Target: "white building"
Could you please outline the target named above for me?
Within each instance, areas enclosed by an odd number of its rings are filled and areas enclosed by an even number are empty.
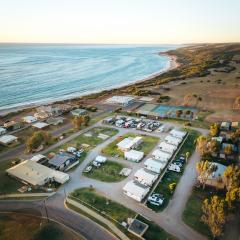
[[[160,150],[161,150],[168,153],[173,154],[174,152],[177,148],[178,147],[171,144],[169,144],[165,142],[161,142],[159,145]]]
[[[158,176],[158,174],[154,173],[144,169],[145,168],[142,168],[138,170],[134,175],[135,180],[142,184],[146,186],[152,186],[155,181],[157,180]]]
[[[170,135],[177,138],[183,139],[185,137],[186,133],[187,132],[177,130],[175,129],[174,129],[170,131]]]
[[[149,192],[150,188],[139,184],[132,180],[133,181],[129,181],[123,188],[123,192],[128,196],[139,202],[140,202],[144,199],[148,192]]]
[[[172,155],[168,153],[162,151],[158,149],[157,149],[153,151],[152,155],[154,159],[167,162],[171,157]]]
[[[160,174],[160,173],[165,166],[166,164],[163,163],[159,161],[157,161],[151,158],[147,159],[144,163],[145,168],[149,170],[158,174]]]
[[[171,144],[177,146],[182,142],[182,139],[174,137],[170,135],[169,135],[165,138],[165,142],[169,144]]]
[[[144,152],[142,152],[134,150],[129,150],[131,151],[124,152],[124,155],[125,159],[130,161],[137,162],[141,161],[144,156]]]
[[[10,135],[4,135],[0,137],[0,144],[7,145],[12,144],[10,143],[16,142],[18,138],[16,136]]]
[[[37,122],[32,125],[34,128],[40,129],[43,129],[49,126],[50,125],[44,122]]]
[[[26,116],[22,118],[23,120],[23,122],[29,123],[33,123],[37,121],[37,118],[33,116]]]
[[[111,104],[115,104],[120,105],[124,107],[129,105],[130,104],[134,102],[134,97],[130,96],[114,96],[110,98],[105,101],[106,103]]]
[[[27,183],[31,185],[36,187],[45,185],[47,183],[52,180],[53,180],[61,184],[66,183],[69,179],[69,175],[65,173],[51,169],[47,167],[36,162],[29,160],[25,160],[27,161],[22,162],[19,164],[6,170],[7,173],[12,176],[18,179],[24,183]]]
[[[0,135],[4,135],[7,131],[5,128],[0,127]]]
[[[123,151],[128,151],[137,147],[142,143],[142,137],[138,137],[140,136],[134,138],[130,137],[124,139],[118,143],[117,144],[118,148]]]

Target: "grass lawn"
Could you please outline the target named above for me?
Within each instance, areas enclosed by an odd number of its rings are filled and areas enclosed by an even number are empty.
[[[18,188],[19,188],[24,184],[22,184],[16,180],[8,176],[5,171],[9,168],[13,166],[11,163],[11,160],[7,160],[5,161],[1,161],[0,164],[0,195],[14,193],[16,193]]]
[[[152,205],[148,203],[147,206],[155,211],[162,211],[168,204],[173,195],[169,189],[169,184],[174,183],[178,183],[183,173],[186,166],[186,164],[182,167],[182,172],[180,173],[175,172],[171,171],[167,171],[163,177],[161,181],[153,192],[160,193],[163,195],[165,199],[163,205],[159,206]],[[188,152],[190,153],[190,157],[193,152],[194,152],[195,148],[195,141],[199,134],[197,131],[187,129],[183,129],[189,132],[188,138],[186,140],[178,154],[177,154],[176,158],[177,160],[181,154],[185,155],[187,151]]]
[[[159,141],[159,138],[150,136],[138,135],[130,133],[129,134],[125,134],[124,136],[119,137],[103,149],[102,152],[103,153],[109,156],[114,156],[118,155],[122,158],[124,157],[124,153],[120,150],[118,149],[117,144],[125,138],[130,137],[135,137],[139,136],[143,137],[143,142],[138,146],[139,147],[135,150],[142,151],[146,154],[145,155],[149,154]]]
[[[0,239],[9,240],[15,239],[18,240],[44,240],[48,239],[55,240],[81,240],[83,239],[71,232],[57,224],[52,222],[48,223],[46,221],[36,217],[19,214],[0,214]]]
[[[139,220],[149,225],[149,227],[145,234],[143,236],[144,239],[151,240],[175,240],[177,239],[165,231],[157,225],[154,223],[147,220],[143,217],[139,215],[137,218]]]
[[[119,175],[120,171],[122,170],[124,166],[122,164],[111,161],[108,161],[100,167],[99,168],[93,167],[92,171],[88,173],[83,173],[85,176],[91,178],[99,180],[105,182],[118,182],[124,179],[125,177],[126,176]]]
[[[184,222],[195,230],[211,238],[211,234],[209,229],[200,219],[202,215],[202,208],[201,210],[203,200],[210,197],[211,195],[209,190],[205,190],[205,191],[201,188],[197,188],[195,187],[186,205],[185,209],[183,213],[182,218]]]
[[[60,148],[61,149],[65,149],[70,146],[80,148],[82,144],[86,144],[89,145],[89,149],[88,150],[93,148],[104,141],[104,140],[98,137],[99,134],[104,134],[109,136],[110,137],[111,137],[118,133],[118,131],[117,129],[101,127],[97,127],[88,131],[87,134],[91,134],[91,136],[87,136],[85,135],[86,133],[80,135],[71,141],[68,142],[55,149],[54,152],[58,152]]]
[[[137,214],[133,211],[120,204],[115,202],[100,195],[93,189],[87,188],[83,188],[76,190],[71,194],[74,196],[74,200],[81,199],[80,203],[85,202],[87,207],[90,207],[86,204],[93,206],[92,210],[99,209],[98,213],[105,217],[109,216],[108,220],[113,221],[111,217],[121,223],[123,221],[127,222],[127,218],[135,218]],[[144,235],[144,238],[148,240],[171,240],[176,239],[155,224],[146,220],[144,217],[138,216],[137,218],[142,221],[149,225],[149,229],[147,231]],[[123,232],[132,240],[141,240],[139,238],[127,231],[128,230],[115,222],[112,222]],[[106,228],[102,223],[98,221],[99,224]],[[79,211],[73,207],[72,210]],[[79,213],[85,215],[85,213]],[[92,219],[89,215],[88,217]]]

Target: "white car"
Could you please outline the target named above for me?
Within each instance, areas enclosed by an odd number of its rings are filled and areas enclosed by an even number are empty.
[[[149,197],[148,198],[148,202],[153,205],[159,206],[163,204],[164,200],[163,196],[160,194],[154,193]]]
[[[94,161],[93,160],[92,165],[96,167],[100,167],[102,165],[98,162]]]
[[[181,167],[178,165],[174,164],[170,164],[168,168],[168,170],[178,172],[180,173],[181,171]]]
[[[78,150],[74,147],[68,147],[67,150],[67,152],[72,153],[74,153]]]
[[[92,170],[92,166],[90,166],[86,167],[87,168],[83,171],[86,173],[88,173]]]

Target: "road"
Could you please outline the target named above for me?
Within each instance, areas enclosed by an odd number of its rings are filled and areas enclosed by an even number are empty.
[[[102,149],[119,136],[129,132],[144,134],[153,136],[157,136],[163,139],[166,134],[152,133],[147,133],[132,129],[118,129],[119,133],[100,144],[90,151],[84,161],[74,171],[70,173],[71,180],[63,186],[59,188],[57,192],[53,197],[49,197],[46,201],[47,208],[49,212],[49,216],[53,219],[75,230],[88,239],[116,239],[100,226],[88,219],[65,208],[64,204],[65,192],[68,194],[78,188],[87,187],[91,185],[108,197],[124,205],[151,220],[171,234],[175,236],[179,239],[190,240],[203,240],[206,238],[183,223],[181,216],[196,179],[195,163],[200,159],[198,154],[196,152],[191,156],[179,183],[178,184],[173,197],[168,206],[163,212],[157,213],[148,208],[144,205],[136,202],[123,194],[122,192],[122,188],[133,176],[135,172],[144,163],[132,163],[122,160],[124,164],[132,168],[132,172],[130,176],[121,182],[115,183],[105,183],[82,176],[82,172],[89,163],[100,153]],[[0,210],[18,210],[23,208],[23,211],[31,209],[34,210],[38,210],[42,203],[41,201],[26,202],[6,201],[0,201]],[[92,126],[78,132],[61,141],[42,152],[43,153],[49,151],[57,147],[94,127],[102,126],[102,123],[98,122]],[[207,130],[198,129],[202,134],[206,134]],[[176,126],[180,125],[172,124]]]

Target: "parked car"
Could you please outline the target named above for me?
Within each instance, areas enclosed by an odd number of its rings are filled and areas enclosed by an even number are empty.
[[[148,197],[148,202],[153,205],[159,206],[163,204],[164,200],[164,199],[163,195],[157,193],[153,193],[152,195]]]
[[[93,166],[97,167],[97,168],[101,166],[101,163],[94,161],[92,163]]]
[[[181,167],[180,166],[173,163],[169,165],[168,170],[177,172],[181,172]]]
[[[183,166],[181,162],[175,161],[174,160],[173,164],[177,165],[181,168]]]
[[[74,153],[78,150],[74,147],[68,147],[67,150],[67,152],[72,153]]]
[[[92,170],[92,166],[89,166],[85,168],[84,173],[88,173]]]

